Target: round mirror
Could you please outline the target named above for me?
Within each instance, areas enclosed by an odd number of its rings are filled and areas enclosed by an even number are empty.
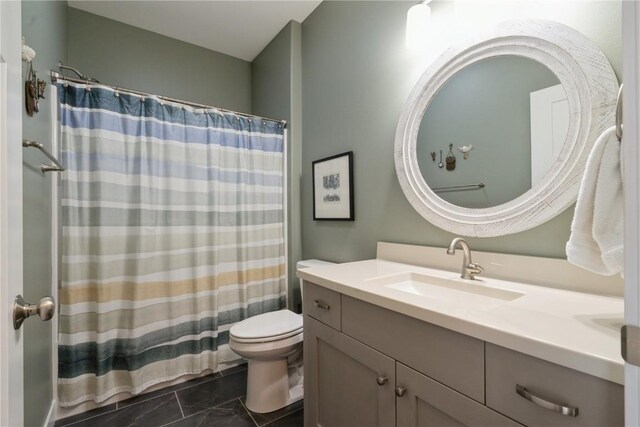
[[[618,84],[610,64],[598,47],[586,37],[569,27],[552,21],[528,20],[506,22],[487,34],[449,49],[427,69],[413,88],[398,123],[394,153],[397,175],[404,194],[415,209],[427,220],[439,227],[459,235],[485,237],[505,235],[532,228],[556,216],[575,202],[588,155],[597,137],[614,124],[615,104]]]
[[[558,78],[545,65],[526,57],[511,55],[502,55],[476,62],[459,71],[446,82],[429,103],[422,119],[417,137],[416,154],[421,175],[432,191],[451,204],[468,208],[488,208],[506,203],[529,191],[551,168],[558,156],[567,136],[569,111],[566,94]]]

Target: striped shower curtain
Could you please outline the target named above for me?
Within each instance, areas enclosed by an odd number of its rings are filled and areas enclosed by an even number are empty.
[[[62,271],[59,326],[59,402],[66,407],[89,401],[101,402],[120,392],[138,393],[155,384],[190,374],[196,374],[239,359],[227,346],[230,325],[249,316],[282,308],[286,299],[283,206],[284,131],[281,123],[232,115],[212,109],[203,110],[122,93],[103,87],[89,87],[68,83],[59,85],[59,108],[62,160],[67,169],[62,175]]]

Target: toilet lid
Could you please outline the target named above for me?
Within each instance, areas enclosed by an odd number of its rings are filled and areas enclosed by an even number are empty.
[[[276,337],[284,335],[290,336],[295,332],[301,331],[303,327],[303,321],[302,316],[286,309],[257,315],[246,319],[232,326],[230,330],[230,336],[244,340],[259,340]]]

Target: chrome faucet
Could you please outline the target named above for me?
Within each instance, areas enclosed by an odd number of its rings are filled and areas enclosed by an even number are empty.
[[[460,246],[463,251],[463,264],[461,272],[461,276],[463,279],[474,280],[474,276],[481,274],[485,271],[480,265],[472,262],[471,251],[469,246],[467,242],[463,239],[458,237],[452,240],[447,250],[447,255],[455,255],[456,247]]]

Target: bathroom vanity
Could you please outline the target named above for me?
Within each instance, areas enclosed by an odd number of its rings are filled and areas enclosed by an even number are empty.
[[[484,277],[463,281],[456,272],[391,261],[379,257],[394,250],[411,246],[380,243],[377,259],[302,270],[297,273],[304,280],[305,426],[403,426],[407,425],[530,426],[620,426],[624,424],[623,403],[623,362],[619,354],[619,331],[623,310],[623,298],[595,295]],[[505,260],[535,262],[535,258],[499,254],[502,264]],[[555,268],[555,274],[563,274],[562,269]],[[480,261],[488,262],[480,252]]]
[[[379,243],[377,259],[298,271],[304,291],[305,426],[533,426],[620,426],[624,424],[623,361],[620,355],[620,329],[623,317],[622,280],[590,274],[562,260],[481,253],[472,261],[468,246],[455,239],[448,250]],[[552,21],[527,20],[502,23],[489,32],[453,46],[438,57],[421,76],[408,97],[397,125],[394,153],[398,181],[409,203],[430,223],[458,236],[497,237],[531,229],[557,216],[575,202],[589,152],[602,132],[613,125],[618,83],[610,63],[595,43],[574,29]],[[446,171],[435,159],[448,146]],[[453,256],[458,242],[465,252],[462,272],[460,255]],[[455,142],[462,155],[456,164],[451,141]],[[526,155],[504,154],[518,145]],[[537,121],[538,108],[551,126]],[[519,98],[509,86],[524,88]],[[509,105],[517,98],[521,114]],[[470,92],[470,88],[488,89],[486,93]],[[505,131],[516,122],[524,127]],[[543,146],[545,161],[537,161]],[[539,95],[548,100],[538,106]],[[519,163],[498,159],[522,159]]]

